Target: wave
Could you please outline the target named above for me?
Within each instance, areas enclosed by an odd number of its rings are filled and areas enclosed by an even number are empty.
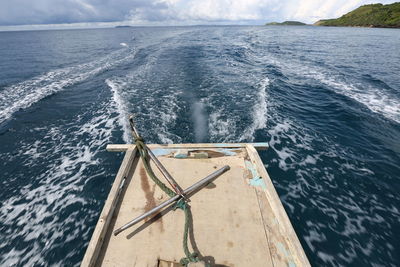
[[[216,110],[210,114],[209,119],[209,124],[208,126],[210,138],[213,142],[227,142],[235,140],[236,137],[235,130],[237,127],[236,123],[239,119],[233,116],[229,116],[222,110]]]
[[[158,140],[153,139],[148,141],[153,142],[170,143],[179,142],[182,138],[168,130],[175,125],[178,114],[179,107],[177,103],[180,92],[173,89],[169,90],[161,91],[157,86],[153,87],[147,84],[144,86],[140,83],[142,82],[141,75],[146,75],[146,71],[151,71],[151,67],[147,64],[130,75],[122,77],[114,77],[106,80],[106,83],[110,88],[113,94],[113,100],[116,104],[116,109],[119,115],[119,124],[123,130],[123,138],[125,142],[130,143],[129,125],[127,119],[129,114],[141,114],[135,119],[140,129],[141,125],[146,126],[140,131],[143,135],[150,136],[157,136]],[[137,88],[146,88],[145,95]]]
[[[364,105],[370,110],[396,122],[400,124],[400,99],[395,95],[390,94],[384,90],[371,86],[365,85],[361,85],[357,86],[349,82],[342,81],[337,77],[320,72],[316,71],[311,71],[305,74],[309,76],[334,89],[334,92],[339,93],[348,97]]]
[[[130,132],[128,120],[129,113],[128,112],[127,104],[123,98],[121,96],[119,91],[120,89],[125,87],[127,83],[127,82],[123,81],[119,79],[108,79],[107,78],[106,83],[109,87],[111,89],[112,95],[112,99],[115,105],[116,110],[118,114],[118,122],[123,131],[123,139],[125,143],[131,143],[131,139],[129,133]]]
[[[98,155],[103,152],[105,145],[111,142],[113,133],[118,118],[113,115],[114,106],[109,103],[98,104],[99,109],[95,111],[89,109],[67,124],[59,125],[53,125],[43,128],[33,128],[32,133],[43,136],[32,143],[22,141],[16,154],[21,163],[21,169],[31,168],[35,169],[34,174],[29,180],[24,179],[26,171],[17,172],[12,175],[24,181],[20,188],[15,188],[11,197],[3,200],[0,210],[1,224],[7,232],[1,232],[2,248],[7,248],[0,257],[0,266],[22,265],[26,266],[43,265],[49,264],[46,259],[47,251],[53,252],[63,246],[70,246],[82,239],[88,241],[90,237],[90,229],[87,225],[88,221],[94,222],[98,215],[98,211],[92,207],[95,201],[85,194],[85,187],[94,180],[103,179],[110,175],[105,167],[105,158]],[[81,250],[72,249],[65,256],[61,262],[53,263],[57,265],[63,265],[77,255],[81,255]],[[3,154],[7,160],[14,160]]]
[[[271,159],[266,166],[276,182],[274,184],[279,192],[282,201],[290,214],[301,214],[312,212],[315,216],[307,217],[301,235],[308,249],[325,265],[335,265],[356,263],[359,257],[368,257],[377,252],[372,249],[383,242],[385,248],[378,253],[383,254],[387,253],[389,258],[393,257],[393,247],[386,241],[392,233],[390,223],[385,220],[381,212],[388,213],[396,219],[400,212],[392,206],[388,208],[380,195],[359,190],[360,185],[365,186],[364,182],[353,184],[355,177],[361,177],[366,180],[377,175],[369,168],[368,164],[358,159],[354,152],[344,147],[339,146],[333,141],[300,125],[299,123],[283,117],[279,113],[270,112],[269,122],[271,126],[268,131],[270,138],[269,143],[270,147]],[[338,241],[336,251],[327,251],[320,248],[321,244],[327,242],[327,235]],[[382,228],[388,231],[375,232],[374,236],[370,234],[371,225]],[[365,241],[361,243],[353,241],[361,238]],[[394,201],[398,201],[398,196],[393,196]]]
[[[254,85],[252,80],[245,81],[239,88],[235,88],[228,92],[207,92],[208,96],[202,102],[207,104],[207,109],[211,111],[208,120],[208,131],[210,138],[213,142],[237,142],[245,141],[252,142],[255,138],[255,131],[266,128],[267,124],[268,93],[267,92],[270,82],[269,78],[265,76],[259,83]],[[247,91],[249,89],[256,89]]]
[[[307,64],[306,62],[299,63],[292,60],[290,62],[282,58],[278,59],[271,55],[269,55],[265,60],[275,66],[278,66],[289,77],[294,77],[299,76],[300,81],[305,78],[309,78],[317,81],[323,84],[336,93],[343,95],[352,99],[365,106],[370,110],[398,123],[400,123],[400,100],[397,94],[390,90],[388,90],[388,86],[382,81],[378,80],[380,83],[386,85],[380,88],[374,87],[378,83],[372,78],[366,80],[365,77],[360,77],[360,80],[356,80],[350,81],[350,77],[334,71],[328,68],[324,68],[314,65]]]
[[[255,137],[254,135],[256,130],[266,128],[267,124],[267,89],[270,84],[270,79],[267,77],[260,82],[258,86],[259,90],[258,90],[256,103],[253,107],[252,116],[252,123],[244,132],[242,136],[240,136],[239,141],[243,141],[247,140],[249,141],[253,141]]]
[[[117,65],[130,60],[135,56],[134,50],[127,53],[119,50],[112,53],[107,56],[91,62],[64,68],[48,72],[44,74],[23,82],[4,88],[0,93],[0,123],[1,123],[7,120],[16,112],[21,109],[25,109],[29,107],[44,98],[60,91],[68,87],[83,81]]]

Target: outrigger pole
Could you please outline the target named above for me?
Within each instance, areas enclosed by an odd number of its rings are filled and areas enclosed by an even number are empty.
[[[114,231],[114,235],[116,236],[117,235],[128,228],[136,224],[146,218],[152,215],[157,213],[162,209],[167,206],[176,201],[181,197],[180,195],[176,195],[168,200],[167,200],[140,216],[136,218],[119,228]],[[214,179],[231,168],[227,165],[225,165],[225,166],[209,175],[194,184],[183,191],[185,195],[189,194],[197,190],[202,188],[208,184]]]

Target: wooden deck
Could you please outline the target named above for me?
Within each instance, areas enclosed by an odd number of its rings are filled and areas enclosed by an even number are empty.
[[[203,260],[216,266],[310,266],[298,239],[269,177],[261,161],[255,148],[266,149],[266,144],[184,144],[174,145],[149,145],[153,152],[181,186],[186,188],[225,165],[229,165],[230,169],[219,177],[211,184],[199,191],[190,198],[190,204],[193,216],[193,230],[190,234],[190,241]],[[178,262],[183,256],[182,241],[184,225],[184,213],[180,210],[165,209],[161,216],[143,222],[128,229],[117,236],[112,235],[112,231],[169,198],[148,178],[134,145],[111,145],[106,148],[110,151],[125,151],[125,156],[97,224],[83,260],[80,266],[161,266],[158,261]],[[177,151],[189,153],[187,157],[179,158],[173,157]],[[195,153],[206,152],[209,158],[194,158]],[[157,168],[152,164],[153,169],[158,176],[162,177]]]

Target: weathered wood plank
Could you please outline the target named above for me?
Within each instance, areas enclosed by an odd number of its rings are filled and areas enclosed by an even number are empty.
[[[298,238],[292,226],[289,218],[282,204],[270,178],[255,148],[250,144],[246,145],[249,158],[257,169],[258,173],[263,179],[266,187],[262,189],[258,188],[256,190],[259,202],[260,208],[270,244],[270,249],[273,256],[274,266],[287,266],[289,262],[283,262],[276,254],[286,254],[288,248],[291,255],[288,255],[287,259],[288,261],[293,260],[296,266],[311,266],[306,256]],[[273,212],[274,218],[270,217]]]
[[[125,182],[124,178],[125,179],[131,168],[137,151],[135,146],[130,146],[126,151],[125,155],[115,179],[109,194],[99,218],[98,222],[94,231],[91,239],[87,248],[85,255],[81,264],[82,267],[87,267],[94,266],[96,262],[99,253],[101,249],[102,244],[109,225],[122,188]]]
[[[281,229],[280,223],[275,216],[271,216],[271,214],[274,214],[270,204],[267,199],[266,195],[261,188],[255,188],[259,203],[260,211],[263,220],[268,242],[269,251],[271,255],[274,267],[300,266],[299,264],[295,264],[296,261],[294,256],[288,245],[290,241],[284,234],[287,233],[281,233]]]
[[[186,188],[215,170],[225,165],[229,165],[231,169],[220,176],[209,185],[190,197],[193,231],[189,235],[191,244],[194,244],[194,251],[199,252],[203,260],[216,266],[252,266],[256,267],[267,266],[273,266],[272,261],[264,231],[264,225],[262,220],[257,198],[253,186],[248,184],[245,178],[246,169],[243,163],[243,159],[247,154],[243,147],[235,156],[229,156],[201,159],[192,159],[178,160],[174,158],[164,157],[158,158],[182,187]],[[185,222],[184,213],[180,210],[171,210],[155,220],[151,219],[140,225],[135,226],[117,236],[109,235],[109,239],[105,241],[97,264],[103,266],[156,266],[159,260],[178,262],[184,255],[182,248],[183,227]],[[133,172],[132,177],[117,214],[110,225],[110,232],[168,198],[163,191],[150,180],[140,159]],[[161,176],[158,170],[151,161],[151,165],[157,176]]]
[[[203,148],[244,148],[246,147],[246,143],[205,143],[193,144],[187,143],[189,144],[149,144],[148,146],[151,148],[160,148],[179,149],[183,148],[188,149],[192,148],[196,149]],[[135,145],[131,144],[111,144],[107,145],[106,150],[110,152],[123,152]],[[252,143],[250,144],[258,150],[266,150],[268,147],[268,143]]]

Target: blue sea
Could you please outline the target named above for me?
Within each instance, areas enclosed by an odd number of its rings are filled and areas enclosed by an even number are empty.
[[[315,266],[400,266],[400,30],[369,28],[332,28],[305,26],[195,26],[191,27],[149,27],[102,29],[0,32],[0,266],[79,266],[123,155],[104,151],[107,144],[131,142],[127,119],[128,114],[135,113],[138,127],[148,143],[229,142],[269,142],[270,148],[260,154],[311,264]]]

